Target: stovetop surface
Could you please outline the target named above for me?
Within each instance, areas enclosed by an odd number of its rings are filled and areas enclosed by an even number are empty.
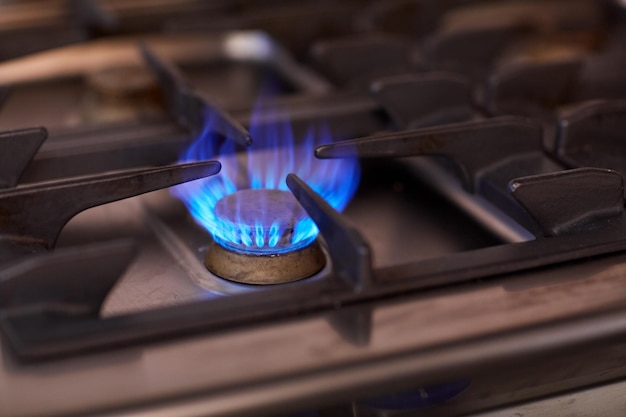
[[[58,248],[75,246],[112,239],[131,238],[141,241],[141,251],[135,262],[107,298],[102,315],[124,313],[231,294],[269,289],[227,282],[209,273],[203,263],[203,256],[210,241],[207,232],[195,223],[182,204],[166,191],[160,191],[136,200],[127,200],[86,211],[75,218],[66,226],[59,240]],[[347,217],[372,245],[374,267],[383,268],[443,256],[456,252],[495,245],[499,241],[462,212],[450,205],[440,196],[411,176],[409,171],[393,164],[365,166],[361,184],[363,191],[358,193],[345,212]]]
[[[381,416],[450,416],[470,414],[623,378],[625,258],[623,184],[626,156],[622,141],[626,118],[622,5],[618,2],[560,1],[369,1],[269,3],[178,0],[121,2],[104,0],[85,2],[36,1],[0,6],[0,148],[15,150],[15,157],[0,156],[9,171],[0,166],[0,416],[250,415]],[[298,143],[311,126],[328,125],[334,142],[309,151],[312,159],[360,157],[361,178],[355,196],[340,215],[296,176],[286,180],[292,193],[319,227],[326,267],[311,278],[280,285],[256,286],[227,281],[206,270],[203,259],[213,239],[170,191],[181,182],[218,174],[216,164],[180,161],[183,151],[206,130],[207,115],[218,121],[209,128],[236,144],[237,156],[245,155],[250,124],[289,120]]]

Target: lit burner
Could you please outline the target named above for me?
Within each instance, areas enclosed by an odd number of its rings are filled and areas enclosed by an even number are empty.
[[[356,190],[360,177],[357,159],[320,160],[315,158],[313,150],[318,145],[330,143],[332,138],[327,129],[312,130],[301,140],[295,143],[289,122],[260,123],[257,116],[252,119],[250,131],[254,144],[245,152],[235,153],[234,142],[212,135],[210,120],[203,135],[193,143],[183,156],[182,161],[219,159],[223,168],[219,175],[181,185],[174,189],[174,194],[184,202],[197,223],[211,233],[214,239],[206,254],[205,263],[208,269],[220,277],[239,282],[263,284],[288,282],[313,275],[323,268],[325,262],[323,254],[316,240],[318,230],[313,221],[309,218],[288,189],[285,181],[287,174],[294,173],[306,182],[336,210],[343,210]]]
[[[296,201],[292,194],[286,191],[269,189],[248,189],[235,192],[221,199],[215,206],[215,215],[228,225],[229,241],[218,240],[206,251],[205,264],[209,270],[221,277],[238,282],[252,284],[272,284],[290,282],[311,276],[320,271],[325,264],[325,258],[317,241],[305,240],[296,245],[292,244],[295,225],[306,219],[306,214]]]

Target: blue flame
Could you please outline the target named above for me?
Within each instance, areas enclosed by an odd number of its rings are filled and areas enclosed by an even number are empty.
[[[263,200],[260,218],[254,220],[254,226],[241,222],[235,223],[218,217],[215,212],[216,204],[223,198],[239,190],[248,189],[271,189],[289,191],[285,181],[287,174],[294,173],[303,180],[335,209],[341,212],[351,199],[358,185],[360,174],[358,161],[354,159],[320,160],[314,157],[314,150],[316,146],[332,142],[332,135],[325,125],[310,128],[305,137],[296,141],[289,121],[283,119],[269,123],[259,121],[264,115],[256,109],[252,118],[250,130],[254,143],[246,152],[236,152],[234,142],[220,137],[212,133],[210,120],[206,123],[204,132],[182,155],[181,162],[217,159],[223,164],[221,174],[204,179],[185,183],[173,189],[173,194],[183,201],[197,223],[210,232],[218,243],[234,248],[243,248],[247,251],[280,253],[306,246],[314,240],[319,230],[310,218],[305,216],[294,225],[290,245],[276,248],[280,238],[279,219],[272,218],[274,211]],[[301,210],[294,201],[293,211]]]

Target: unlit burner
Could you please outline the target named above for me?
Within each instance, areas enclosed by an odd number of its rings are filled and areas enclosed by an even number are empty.
[[[325,257],[316,239],[306,245],[293,245],[292,240],[295,225],[307,216],[292,194],[286,191],[266,189],[246,189],[231,194],[218,201],[215,207],[215,214],[223,223],[230,239],[213,242],[207,251],[205,258],[205,264],[208,269],[219,277],[246,284],[279,284],[298,280],[314,275],[325,266]]]

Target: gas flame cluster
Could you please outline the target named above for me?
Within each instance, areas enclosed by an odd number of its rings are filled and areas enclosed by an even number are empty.
[[[181,162],[186,162],[216,159],[222,163],[222,171],[218,175],[195,181],[188,182],[174,188],[172,193],[183,201],[196,222],[208,231],[217,242],[225,246],[244,247],[250,252],[265,252],[280,253],[306,246],[314,240],[318,232],[316,225],[308,216],[295,223],[291,239],[291,246],[277,247],[280,232],[278,220],[272,218],[271,202],[267,201],[267,207],[261,207],[262,218],[255,220],[255,225],[221,219],[215,212],[216,204],[224,197],[243,189],[272,189],[289,191],[285,181],[288,173],[294,173],[303,180],[335,209],[342,212],[356,191],[360,175],[358,161],[354,159],[320,160],[314,157],[315,146],[330,143],[334,139],[326,125],[312,126],[302,138],[294,137],[291,123],[284,118],[266,117],[258,105],[251,120],[250,133],[253,140],[252,146],[243,151],[237,152],[235,143],[212,132],[210,116],[203,132],[181,156]],[[294,211],[297,203],[294,198]],[[271,118],[272,122],[264,121]]]

